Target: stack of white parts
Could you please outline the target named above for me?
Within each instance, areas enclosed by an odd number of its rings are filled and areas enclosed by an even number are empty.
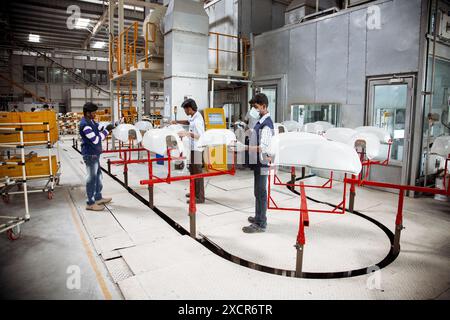
[[[272,163],[277,166],[284,166],[307,167],[314,169],[318,169],[348,173],[357,175],[361,172],[362,166],[358,155],[354,148],[347,144],[335,141],[328,140],[321,136],[314,134],[302,132],[290,132],[281,135],[275,136],[272,141],[269,152],[273,159]]]

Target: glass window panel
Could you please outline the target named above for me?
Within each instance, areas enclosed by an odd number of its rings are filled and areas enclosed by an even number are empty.
[[[63,72],[63,83],[71,83],[72,81],[71,77],[69,73],[69,71],[65,70]],[[70,68],[69,70],[71,70]]]
[[[86,79],[96,84],[97,82],[97,75],[96,70],[88,69],[86,71]]]
[[[53,67],[49,67],[48,70],[48,78],[49,82],[54,83],[61,83],[62,81],[62,70],[59,68]]]
[[[34,66],[23,66],[23,81],[26,82],[35,82],[36,75],[35,72],[36,71]]]
[[[406,111],[408,87],[406,84],[401,84],[397,85],[375,85],[373,107],[374,105],[374,118],[373,125],[378,127],[383,128],[389,132],[393,138],[393,143],[391,151],[391,159],[401,161],[403,160],[404,141],[406,117]]]
[[[269,103],[268,109],[270,114],[272,118],[273,120],[274,118],[276,122],[276,111],[277,93],[277,89],[275,88],[261,88],[260,92],[265,94],[267,96]]]
[[[38,66],[37,69],[37,81],[42,82],[46,82],[45,78],[46,68],[43,66]]]
[[[302,125],[319,121],[325,121],[330,123],[338,127],[339,122],[340,104],[332,103],[328,103],[326,104],[297,104],[291,105],[291,119],[298,122]]]

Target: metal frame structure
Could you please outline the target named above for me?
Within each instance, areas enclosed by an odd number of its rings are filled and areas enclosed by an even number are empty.
[[[170,147],[167,152],[168,156],[163,158],[148,159],[149,167],[149,179],[140,181],[140,185],[148,185],[149,189],[149,203],[151,208],[154,208],[153,193],[153,185],[160,183],[165,183],[170,184],[173,182],[189,180],[190,184],[189,214],[190,222],[190,236],[195,239],[196,237],[196,214],[195,189],[195,180],[197,179],[225,175],[235,175],[236,169],[235,165],[236,161],[236,154],[234,154],[231,169],[224,170],[212,169],[208,172],[190,175],[172,176],[170,167],[171,161],[184,159],[184,157],[171,157]],[[168,165],[168,173],[166,177],[159,177],[153,174],[153,161],[167,161]]]
[[[445,183],[446,177],[449,173],[449,168],[448,164],[450,161],[450,155],[449,153],[446,163],[444,175],[444,189],[423,187],[395,184],[372,181],[362,179],[361,174],[357,179],[354,174],[350,179],[345,174],[344,181],[343,202],[337,206],[333,210],[328,212],[320,210],[312,210],[307,207],[306,187],[302,181],[298,184],[292,183],[279,183],[278,185],[288,186],[292,191],[296,187],[300,188],[300,208],[285,208],[276,206],[271,206],[272,199],[270,195],[270,184],[271,180],[269,175],[268,209],[275,210],[293,211],[300,213],[299,226],[295,247],[297,251],[295,277],[302,277],[303,257],[304,247],[306,243],[304,228],[309,226],[309,212],[335,213],[336,208],[342,204],[342,215],[346,210],[345,204],[347,184],[350,184],[351,189],[350,198],[349,212],[353,212],[356,190],[355,186],[368,186],[378,188],[386,188],[395,190],[399,190],[397,209],[395,221],[395,230],[394,239],[392,247],[392,253],[397,256],[400,252],[400,246],[401,232],[404,228],[403,223],[403,216],[404,198],[407,191],[419,192],[443,195],[450,197],[450,184]]]
[[[20,162],[15,162],[7,161],[0,163],[0,165],[18,165],[22,167],[22,175],[19,179],[9,178],[5,177],[5,182],[0,185],[0,193],[6,203],[9,201],[9,195],[16,194],[24,194],[25,215],[21,217],[4,216],[0,216],[0,219],[7,220],[5,223],[0,224],[0,233],[5,232],[10,240],[17,240],[20,236],[20,225],[25,222],[29,221],[31,217],[29,209],[28,197],[28,193],[46,192],[49,200],[53,198],[54,186],[59,183],[60,168],[59,155],[57,162],[57,171],[53,173],[52,160],[52,151],[53,147],[51,142],[50,131],[50,124],[47,122],[40,122],[24,123],[20,122],[18,123],[0,123],[0,126],[9,126],[6,128],[0,128],[0,134],[15,132],[19,132],[20,141],[14,142],[0,143],[0,148],[16,148],[20,149]],[[25,167],[26,163],[25,152],[25,147],[29,147],[46,144],[48,149],[49,175],[27,175]],[[24,133],[46,133],[48,140],[42,141],[24,142]],[[28,189],[27,181],[32,179],[47,179],[46,183],[42,189]],[[43,125],[47,129],[43,130],[24,131],[23,126],[30,126],[33,125]],[[23,190],[9,192],[9,189],[14,186],[23,186]]]

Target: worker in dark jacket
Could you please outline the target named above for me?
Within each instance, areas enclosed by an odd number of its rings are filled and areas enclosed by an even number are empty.
[[[105,128],[100,127],[99,123],[94,121],[96,114],[98,108],[96,104],[89,102],[84,105],[83,110],[84,115],[80,122],[79,132],[82,140],[81,150],[84,161],[86,165],[87,175],[86,183],[87,203],[86,210],[99,211],[104,210],[104,205],[113,200],[110,198],[104,198],[102,195],[102,173],[100,165],[100,158],[102,151],[102,142],[107,136],[110,130],[114,129],[114,124],[110,124]]]
[[[252,224],[243,228],[243,232],[248,233],[257,233],[266,231],[267,221],[266,215],[267,207],[267,177],[269,173],[269,166],[270,158],[268,154],[268,150],[274,133],[274,125],[268,110],[269,103],[266,95],[262,93],[257,93],[253,99],[256,113],[254,116],[259,119],[254,126],[249,143],[249,160],[251,169],[254,171],[254,185],[255,207],[255,216],[249,216],[248,221]]]

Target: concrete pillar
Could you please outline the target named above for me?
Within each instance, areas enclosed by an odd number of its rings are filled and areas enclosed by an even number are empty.
[[[171,0],[168,7],[166,15],[164,19],[165,30],[164,35],[164,45],[165,49],[164,56],[164,88],[165,100],[164,115],[169,118],[174,119],[173,106],[180,106],[186,97],[191,97],[196,101],[199,109],[204,109],[208,107],[208,62],[209,18],[203,6],[203,2],[191,0]],[[178,120],[186,119],[186,114],[178,112]]]

